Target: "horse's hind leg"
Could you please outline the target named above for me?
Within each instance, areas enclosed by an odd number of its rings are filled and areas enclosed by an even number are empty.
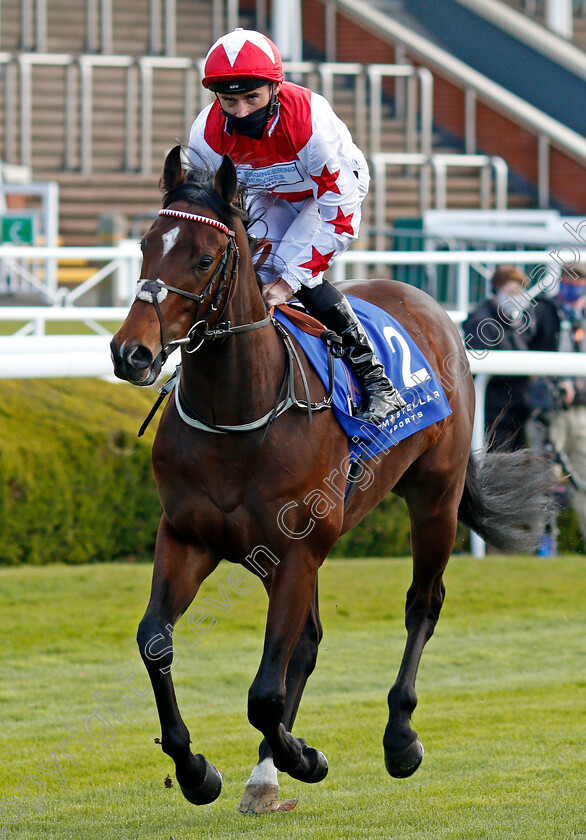
[[[319,613],[317,586],[307,620],[287,668],[285,709],[282,723],[289,733],[292,729],[307,680],[315,668],[318,648],[323,634]],[[249,813],[262,814],[277,810],[290,810],[297,804],[297,800],[285,800],[279,804],[278,795],[279,788],[277,770],[274,764],[271,750],[265,738],[259,746],[259,761],[254,768],[246,785],[244,795],[239,806],[239,811],[245,814]]]
[[[140,651],[151,680],[160,719],[162,750],[175,761],[177,779],[185,797],[194,804],[206,804],[217,798],[221,789],[221,775],[201,754],[193,755],[190,749],[190,734],[178,710],[171,673],[173,662],[172,632],[176,621],[185,611],[195,596],[201,583],[218,565],[208,550],[200,550],[182,541],[163,515],[158,531],[150,602],[139,626],[137,638]]]
[[[415,681],[424,646],[432,635],[439,617],[445,594],[442,576],[454,545],[457,525],[457,511],[462,491],[462,480],[435,475],[421,471],[421,481],[404,482],[403,490],[410,512],[413,561],[413,580],[407,594],[406,614],[407,641],[398,676],[388,695],[389,717],[383,740],[386,768],[391,776],[399,778],[407,777],[416,771],[423,759],[423,748],[410,724],[410,717],[417,704]]]

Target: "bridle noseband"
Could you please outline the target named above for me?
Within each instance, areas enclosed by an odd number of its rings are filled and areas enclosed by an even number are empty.
[[[222,231],[228,238],[228,242],[210,278],[203,291],[197,294],[166,284],[158,279],[142,279],[138,281],[136,297],[154,305],[160,325],[162,350],[161,355],[163,365],[171,351],[182,344],[188,353],[195,353],[206,340],[225,338],[230,335],[270,324],[270,315],[258,322],[232,327],[229,322],[222,324],[221,320],[229,302],[238,266],[239,252],[235,237],[235,232],[220,221],[204,216],[171,209],[161,209],[158,215],[175,217],[209,225]],[[166,342],[165,329],[160,304],[166,297],[169,291],[199,303],[194,323],[188,331],[186,337]],[[210,327],[209,320],[219,309],[223,297],[225,297],[223,305],[215,320],[215,324]],[[201,317],[203,305],[212,296],[208,311],[205,317]],[[214,293],[214,287],[219,276],[219,281]]]

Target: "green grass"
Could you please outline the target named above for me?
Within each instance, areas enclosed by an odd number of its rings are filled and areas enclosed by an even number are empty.
[[[80,320],[79,322],[75,321],[47,321],[46,326],[46,335],[95,335],[95,331]],[[7,336],[15,334],[18,330],[23,328],[29,322],[23,321],[0,321],[0,335]],[[99,321],[102,327],[112,333],[117,331],[121,322],[113,321]]]
[[[184,648],[175,672],[178,700],[195,744],[224,774],[224,788],[218,802],[196,809],[183,799],[177,786],[167,789],[163,781],[173,764],[153,741],[160,733],[152,696],[136,697],[133,709],[121,705],[122,721],[105,712],[109,731],[90,753],[72,745],[78,766],[62,762],[66,786],[34,767],[52,768],[51,753],[66,736],[68,724],[81,733],[92,712],[101,708],[93,692],[107,695],[120,686],[116,674],[133,672],[136,689],[148,688],[134,642],[135,629],[147,601],[151,568],[143,564],[1,569],[2,657],[0,688],[0,797],[18,797],[18,786],[35,775],[46,783],[46,795],[5,833],[8,838],[135,840],[264,838],[391,838],[395,840],[477,839],[564,840],[586,836],[584,801],[585,750],[584,597],[586,557],[575,555],[549,559],[491,556],[482,561],[455,556],[446,573],[447,599],[437,631],[425,652],[418,680],[419,704],[413,719],[427,752],[420,770],[408,780],[390,780],[384,769],[381,741],[386,719],[386,695],[398,667],[404,643],[403,603],[411,572],[409,560],[327,561],[321,575],[322,614],[325,631],[317,670],[310,680],[295,730],[328,755],[331,772],[321,784],[308,787],[281,774],[281,797],[300,796],[293,812],[254,818],[237,815],[236,807],[256,755],[259,736],[246,720],[246,695],[259,661],[266,604],[260,585],[250,594],[235,595],[228,587],[229,566],[222,564],[198,598],[216,594],[222,581],[231,597],[231,613],[209,607],[218,623],[194,650]],[[19,811],[14,800],[5,802],[4,815],[16,820]],[[25,791],[31,800],[40,792],[36,781],[29,779]]]

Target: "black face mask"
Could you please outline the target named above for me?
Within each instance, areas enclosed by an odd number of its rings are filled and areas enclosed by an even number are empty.
[[[238,117],[222,112],[226,115],[228,126],[239,134],[256,139],[261,138],[270,116],[271,101],[267,105],[243,117]]]
[[[274,85],[271,85],[271,97],[269,103],[265,106],[243,117],[239,117],[233,116],[221,109],[231,130],[236,132],[241,135],[249,137],[253,139],[260,139],[271,117],[276,113],[278,105],[278,101],[277,97],[274,93]]]

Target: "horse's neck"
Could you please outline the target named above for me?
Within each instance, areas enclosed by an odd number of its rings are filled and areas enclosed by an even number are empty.
[[[190,406],[207,421],[227,425],[250,422],[267,413],[276,403],[284,373],[284,353],[282,345],[272,325],[268,325],[261,328],[234,334],[221,341],[206,341],[195,354],[182,353],[182,389]],[[236,240],[240,254],[238,272],[228,306],[222,318],[233,326],[256,323],[266,318],[266,311],[255,276],[247,238],[243,225],[236,223]]]

